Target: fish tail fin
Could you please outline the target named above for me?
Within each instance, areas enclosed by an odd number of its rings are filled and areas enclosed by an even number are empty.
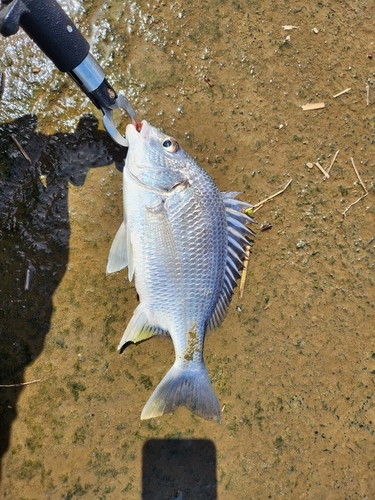
[[[172,367],[156,388],[144,408],[141,415],[142,420],[156,417],[173,411],[180,406],[185,406],[195,414],[208,420],[221,421],[221,413],[218,401],[214,392],[204,363],[202,362],[191,367],[175,362]]]

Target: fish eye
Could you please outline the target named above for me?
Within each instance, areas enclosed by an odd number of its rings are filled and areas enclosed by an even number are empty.
[[[165,139],[162,144],[163,148],[168,152],[173,153],[177,152],[179,148],[179,144],[178,143],[175,139],[171,138],[167,139]]]

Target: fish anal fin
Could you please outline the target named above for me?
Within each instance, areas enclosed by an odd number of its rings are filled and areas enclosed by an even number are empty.
[[[142,309],[140,304],[135,310],[131,319],[124,333],[118,346],[117,350],[121,350],[126,344],[130,342],[135,343],[140,342],[149,338],[156,335],[169,335],[166,331],[159,327],[150,324],[145,313]]]

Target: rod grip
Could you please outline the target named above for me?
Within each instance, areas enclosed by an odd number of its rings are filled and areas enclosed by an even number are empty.
[[[89,44],[77,28],[69,17],[55,0],[9,0],[1,4],[0,13],[0,33],[6,37],[15,34],[20,26],[55,65],[61,72],[68,72],[74,69],[85,59],[89,52],[90,48]]]

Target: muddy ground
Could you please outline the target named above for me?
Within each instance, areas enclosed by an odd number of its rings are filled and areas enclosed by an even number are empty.
[[[0,109],[1,310],[0,337],[0,380],[1,386],[36,381],[23,387],[1,387],[1,496],[8,499],[236,499],[375,499],[375,425],[374,254],[375,250],[374,145],[375,76],[374,5],[371,1],[276,2],[272,1],[135,2],[129,5],[114,1],[62,2],[90,42],[111,83],[127,95],[139,115],[175,137],[211,175],[221,190],[244,191],[240,198],[255,204],[291,183],[284,193],[253,214],[258,223],[243,300],[236,291],[225,323],[205,340],[205,360],[222,408],[222,424],[203,421],[182,407],[173,414],[149,421],[140,421],[141,409],[173,361],[172,342],[157,337],[118,354],[116,347],[137,303],[136,291],[123,272],[108,276],[104,275],[109,248],[122,218],[121,168],[124,151],[115,147],[102,130],[100,116],[69,79],[57,72],[23,34],[1,41],[0,71],[6,75]],[[310,169],[306,163],[319,162],[326,171],[339,150],[327,180],[315,165]],[[30,156],[31,166],[10,137],[16,137]],[[302,104],[324,102],[325,108],[303,111]],[[342,215],[346,208],[366,192],[370,193]],[[351,158],[357,167],[365,187],[357,179]],[[259,228],[264,222],[273,226],[265,232]]]

